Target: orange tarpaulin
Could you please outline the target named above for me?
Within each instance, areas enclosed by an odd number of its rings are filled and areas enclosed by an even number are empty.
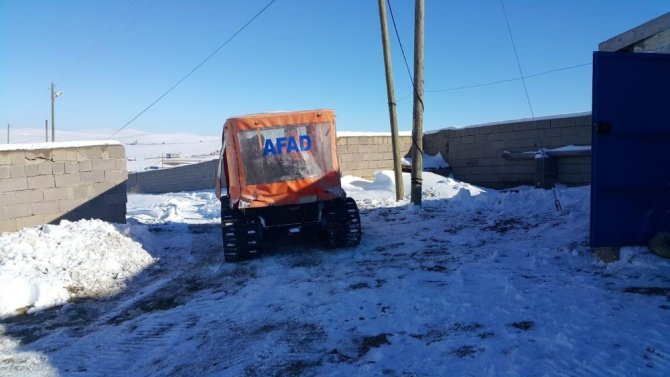
[[[229,118],[224,125],[225,154],[222,168],[227,167],[227,181],[231,204],[239,203],[239,208],[262,207],[272,205],[295,204],[319,200],[325,200],[344,195],[340,183],[340,175],[336,151],[335,116],[333,110],[313,110],[307,111],[256,114]]]

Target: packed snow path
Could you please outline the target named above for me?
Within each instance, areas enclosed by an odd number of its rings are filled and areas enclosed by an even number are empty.
[[[270,240],[264,258],[237,264],[223,264],[217,200],[208,192],[161,195],[134,195],[129,198],[129,226],[118,226],[158,261],[126,282],[126,289],[108,298],[75,298],[67,304],[0,320],[0,375],[13,376],[169,376],[239,376],[298,375],[341,376],[364,375],[409,376],[468,375],[665,376],[670,375],[670,264],[641,248],[624,248],[621,261],[608,265],[598,262],[588,249],[588,188],[558,189],[564,212],[556,213],[552,192],[528,189],[505,193],[481,190],[452,180],[429,176],[425,183],[423,208],[392,201],[387,173],[372,183],[354,179],[345,180],[345,186],[360,206],[364,238],[357,248],[327,251],[300,239]]]

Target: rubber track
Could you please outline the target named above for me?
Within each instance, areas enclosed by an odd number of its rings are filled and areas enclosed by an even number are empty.
[[[226,262],[233,262],[253,258],[259,255],[260,238],[261,236],[258,221],[249,219],[238,218],[229,211],[225,211],[222,215],[222,231],[224,258]]]
[[[346,198],[344,201],[335,203],[327,208],[324,212],[324,216],[326,221],[325,238],[325,243],[328,248],[353,247],[359,244],[361,237],[361,228],[359,211],[355,201],[351,198]]]

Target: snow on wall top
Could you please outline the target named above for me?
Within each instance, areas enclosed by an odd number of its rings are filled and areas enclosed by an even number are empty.
[[[50,149],[67,148],[87,147],[111,145],[123,145],[119,142],[114,140],[97,140],[93,141],[79,141],[57,142],[49,142],[18,144],[8,144],[0,145],[0,151],[32,150]]]
[[[424,135],[436,133],[440,131],[454,129],[465,129],[481,127],[499,125],[519,123],[526,122],[546,120],[557,119],[561,119],[574,117],[587,116],[591,116],[591,111],[586,112],[563,114],[546,116],[540,117],[530,118],[526,118],[503,121],[498,121],[479,124],[464,126],[451,126],[435,130],[425,131]]]
[[[347,137],[368,136],[391,136],[391,132],[376,132],[356,131],[337,131],[337,137]],[[398,134],[400,136],[411,136],[411,131],[399,131]]]

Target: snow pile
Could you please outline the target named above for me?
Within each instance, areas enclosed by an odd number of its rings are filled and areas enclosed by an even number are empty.
[[[129,217],[142,223],[147,224],[178,222],[185,221],[199,223],[220,220],[221,208],[219,201],[211,190],[206,191],[170,193],[161,196],[150,194],[134,194],[128,204],[128,213]],[[134,198],[141,198],[139,207],[134,206]]]
[[[342,186],[348,194],[358,201],[372,201],[376,206],[382,202],[392,206],[395,200],[395,176],[393,171],[389,170],[375,172],[375,177],[373,181],[366,180],[359,177],[351,176],[346,176],[342,178]],[[469,197],[476,196],[486,191],[476,186],[424,171],[423,176],[422,190],[424,198],[434,198],[449,199],[461,194]],[[411,190],[411,177],[410,173],[403,173],[403,181],[404,197],[409,199]],[[397,204],[407,204],[401,202]]]
[[[106,295],[119,291],[125,287],[124,281],[155,261],[139,244],[120,232],[114,225],[98,220],[84,220],[76,222],[63,221],[60,225],[48,225],[26,229],[13,233],[6,233],[0,236],[0,318],[25,311],[31,311],[65,303],[74,298]]]

